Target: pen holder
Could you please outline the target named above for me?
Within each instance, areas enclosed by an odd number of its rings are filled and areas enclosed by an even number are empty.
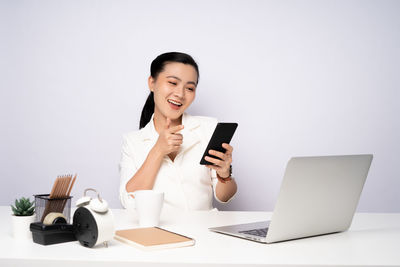
[[[36,222],[41,222],[46,225],[58,223],[70,223],[71,213],[71,200],[72,196],[65,197],[59,198],[50,198],[50,194],[41,194],[39,195],[34,195],[35,198]]]

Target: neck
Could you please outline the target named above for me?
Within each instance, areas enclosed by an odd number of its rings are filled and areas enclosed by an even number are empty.
[[[166,121],[167,121],[167,117],[162,114],[156,110],[155,109],[154,115],[154,119],[153,117],[155,130],[159,133],[164,129],[165,129]],[[171,120],[170,127],[172,127],[183,124],[182,123],[182,115],[178,118],[173,120],[172,118]]]

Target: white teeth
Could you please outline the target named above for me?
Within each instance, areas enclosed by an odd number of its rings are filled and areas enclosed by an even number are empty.
[[[178,102],[176,102],[172,100],[168,99],[168,102],[178,106],[181,106],[182,104]]]

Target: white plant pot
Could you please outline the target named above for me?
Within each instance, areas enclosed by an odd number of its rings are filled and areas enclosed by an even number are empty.
[[[18,216],[12,215],[12,234],[14,238],[14,239],[23,240],[27,240],[32,239],[32,234],[30,230],[30,224],[34,222],[35,220],[35,214],[34,214],[30,216]]]

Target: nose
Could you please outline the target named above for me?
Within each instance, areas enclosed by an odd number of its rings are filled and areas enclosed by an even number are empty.
[[[175,94],[173,95],[181,99],[184,97],[184,86],[176,86],[173,93]]]

